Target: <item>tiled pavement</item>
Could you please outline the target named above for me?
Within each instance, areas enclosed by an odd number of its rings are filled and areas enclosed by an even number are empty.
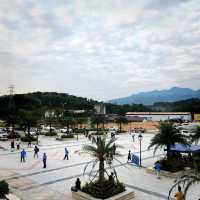
[[[19,152],[10,152],[8,143],[4,142],[0,142],[0,146],[6,147],[6,150],[0,150],[0,179],[6,179],[9,183],[14,193],[23,200],[29,199],[32,200],[58,200],[71,199],[71,194],[70,189],[77,177],[80,177],[82,182],[88,181],[88,175],[82,176],[84,167],[91,159],[88,155],[82,154],[80,152],[82,145],[90,142],[82,136],[77,142],[75,139],[66,141],[65,142],[57,141],[52,138],[48,138],[40,137],[40,159],[33,159],[33,148],[29,149],[26,163],[19,163]],[[159,181],[153,174],[147,174],[144,168],[139,168],[130,164],[126,163],[127,155],[126,155],[129,149],[133,152],[139,153],[139,144],[137,140],[134,144],[130,135],[124,134],[118,138],[117,143],[125,147],[119,151],[125,156],[117,158],[119,162],[115,161],[114,165],[118,174],[118,178],[126,184],[126,186],[134,190],[136,194],[136,199],[141,200],[156,200],[167,199],[168,191],[173,183],[172,179],[163,177]],[[154,161],[164,152],[159,150],[156,157],[153,157],[153,150],[146,150],[152,135],[146,134],[142,142],[143,152],[142,154],[143,160],[142,159],[143,166],[153,165]],[[48,158],[47,169],[42,169],[41,154],[46,151]],[[70,159],[63,161],[64,147],[68,147],[70,154]]]

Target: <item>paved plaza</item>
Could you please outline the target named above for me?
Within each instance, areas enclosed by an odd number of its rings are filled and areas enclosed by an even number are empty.
[[[73,186],[77,177],[80,177],[82,184],[89,179],[88,174],[90,167],[86,170],[86,173],[83,177],[83,171],[85,166],[92,158],[87,155],[80,152],[82,145],[91,143],[88,139],[83,136],[79,136],[79,140],[77,142],[76,138],[63,141],[56,141],[55,138],[40,136],[40,142],[39,146],[40,150],[38,159],[33,157],[33,150],[34,146],[27,148],[27,145],[22,143],[22,145],[27,151],[27,159],[25,163],[20,163],[20,154],[18,151],[12,152],[10,150],[10,142],[0,142],[0,168],[0,179],[4,179],[8,181],[13,193],[23,200],[62,200],[71,199],[71,186]],[[127,187],[128,188],[135,191],[136,199],[141,200],[156,200],[167,199],[169,189],[173,184],[173,178],[161,177],[161,179],[157,179],[155,175],[146,173],[145,167],[152,166],[157,159],[163,156],[164,151],[159,149],[153,157],[153,149],[147,150],[149,142],[153,135],[154,134],[143,134],[142,147],[142,169],[127,162],[127,156],[128,150],[135,154],[139,155],[139,142],[137,136],[135,138],[135,142],[133,142],[130,134],[117,135],[117,141],[116,143],[121,145],[125,148],[119,150],[122,156],[118,157],[114,164],[116,170],[120,181],[124,182]],[[42,155],[45,151],[48,157],[47,164],[47,169],[42,169]],[[67,147],[69,151],[69,160],[63,160],[65,147]],[[193,195],[193,200],[197,199]]]

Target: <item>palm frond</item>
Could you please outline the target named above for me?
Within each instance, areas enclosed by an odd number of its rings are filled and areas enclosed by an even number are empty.
[[[200,182],[200,179],[196,177],[196,178],[190,179],[190,181],[187,184],[184,190],[184,195],[186,197],[187,196],[187,193],[189,189],[191,187],[191,185],[195,184],[196,183]],[[186,199],[186,198],[185,199]]]

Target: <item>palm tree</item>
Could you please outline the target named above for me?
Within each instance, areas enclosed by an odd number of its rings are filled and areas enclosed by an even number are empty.
[[[19,122],[21,125],[25,125],[27,129],[28,136],[30,137],[30,130],[32,125],[36,125],[37,120],[35,114],[31,111],[25,110],[23,109],[19,109],[18,113],[19,117]]]
[[[103,124],[104,127],[105,120],[105,116],[103,115],[99,115],[101,114],[97,115],[94,115],[91,120],[92,122],[92,124],[96,124],[97,133],[99,130],[99,125],[102,124]]]
[[[118,122],[119,128],[120,134],[122,130],[122,125],[123,123],[127,123],[127,121],[126,117],[122,116],[119,116],[116,120],[117,124]]]
[[[79,118],[76,118],[78,126],[79,124],[81,129],[82,127],[82,125],[87,123],[87,118],[85,117],[78,117]]]
[[[101,138],[100,136],[99,140],[95,141],[95,145],[94,146],[90,145],[84,145],[83,148],[83,152],[85,152],[89,154],[93,157],[95,158],[96,163],[99,162],[99,174],[98,181],[100,184],[104,182],[105,180],[104,174],[105,170],[105,165],[104,167],[105,162],[109,155],[113,153],[113,146],[116,139],[111,139],[107,142],[106,143],[106,138]],[[120,147],[117,145],[115,145],[115,147]]]
[[[181,176],[176,179],[178,180],[175,180],[175,184],[173,185],[169,191],[168,200],[174,199],[173,196],[174,196],[173,192],[176,187],[178,186],[182,186],[184,196],[184,200],[188,199],[187,198],[187,193],[190,188],[195,184],[196,184],[200,183],[200,174],[198,172],[194,171],[189,174],[186,174]]]
[[[167,159],[169,162],[170,154],[170,148],[171,146],[177,144],[175,143],[179,143],[183,144],[188,145],[188,143],[186,139],[186,136],[182,135],[174,126],[173,123],[169,122],[161,122],[159,126],[158,125],[159,133],[154,136],[151,140],[151,142],[148,148],[148,149],[154,146],[155,146],[154,150],[154,154],[158,148],[161,147],[166,147],[167,155]]]
[[[71,126],[72,130],[73,130],[73,127],[75,123],[75,121],[74,117],[70,116],[66,117],[64,117],[63,122],[63,124],[67,126],[67,130],[68,134]]]
[[[13,139],[15,139],[16,134],[15,133],[15,126],[17,123],[19,119],[17,115],[15,114],[11,115],[9,115],[6,120],[6,125],[7,127],[10,126],[12,127],[11,132],[10,134]]]
[[[198,143],[200,139],[200,126],[197,126],[194,131],[194,135],[192,137],[192,142],[194,142]]]

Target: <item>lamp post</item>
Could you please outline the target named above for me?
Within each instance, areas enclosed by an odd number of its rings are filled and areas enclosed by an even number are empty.
[[[139,163],[141,168],[142,165],[141,164],[141,153],[142,155],[141,148],[141,142],[143,137],[141,133],[138,135],[138,137],[140,144],[140,163]]]

